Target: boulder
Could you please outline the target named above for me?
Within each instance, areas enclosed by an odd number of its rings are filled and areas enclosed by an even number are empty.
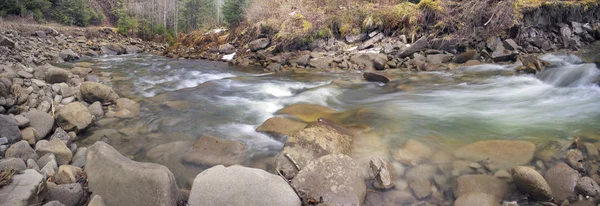
[[[86,162],[85,161],[85,157],[87,150],[87,148],[85,147],[80,147],[82,148],[78,148],[74,156],[73,156],[71,165],[78,167],[84,167]]]
[[[386,83],[390,82],[390,79],[384,75],[378,74],[376,73],[366,72],[364,73],[363,74],[363,78],[369,82],[373,82]]]
[[[13,206],[21,206],[38,205],[42,201],[38,195],[40,192],[44,191],[45,185],[45,181],[44,176],[40,174],[36,171],[32,169],[27,169],[22,173],[14,175],[11,182],[7,185],[0,188],[0,205]]]
[[[114,43],[109,44],[105,45],[104,45],[100,48],[103,54],[110,55],[121,55],[126,53],[126,49],[122,45]]]
[[[85,82],[81,84],[80,89],[81,94],[84,100],[88,102],[88,103],[92,103],[97,101],[105,103],[114,103],[119,97],[113,90],[113,89],[107,86],[100,83],[92,82]]]
[[[117,108],[118,111],[115,113],[115,117],[122,118],[132,118],[139,114],[140,106],[140,104],[134,101],[127,98],[120,98],[116,100]]]
[[[28,142],[23,140],[16,143],[12,145],[6,150],[5,157],[7,158],[11,158],[11,157],[15,158],[19,158],[23,160],[23,161],[27,161],[29,159],[38,159],[38,155],[29,144]]]
[[[364,40],[367,38],[367,34],[365,33],[360,33],[362,34],[350,35],[352,34],[346,35],[345,39],[348,43],[352,44],[363,41]]]
[[[25,170],[27,167],[25,163],[22,159],[18,158],[8,158],[4,159],[1,159],[0,162],[0,171],[9,170],[14,170],[18,172]]]
[[[455,57],[453,61],[454,63],[458,63],[461,64],[473,59],[477,55],[477,51],[475,50],[469,50],[456,56]]]
[[[88,106],[88,109],[92,115],[98,119],[104,116],[104,112],[102,106],[103,105],[99,102],[97,101]]]
[[[263,132],[275,134],[284,135],[290,136],[303,129],[308,125],[305,123],[300,122],[281,117],[273,117],[268,119],[255,130],[258,132]]]
[[[453,193],[456,198],[458,198],[463,195],[471,193],[478,192],[484,193],[492,195],[498,199],[503,199],[509,191],[509,186],[505,181],[498,179],[492,176],[484,175],[464,175],[457,178],[455,184],[453,184]]]
[[[67,165],[61,165],[58,169],[58,170],[53,177],[55,183],[58,184],[69,184],[76,183],[77,181],[77,177],[81,176],[83,172],[81,168],[75,166]]]
[[[20,141],[22,138],[22,134],[19,128],[17,121],[13,118],[9,116],[5,115],[0,115],[0,138],[4,137],[8,139],[9,143],[16,142]]]
[[[30,120],[30,126],[36,130],[39,136],[36,137],[36,140],[40,140],[45,137],[51,132],[55,122],[53,117],[49,114],[45,112],[33,110],[28,112],[23,115]]]
[[[60,109],[56,114],[56,118],[57,124],[67,131],[71,131],[78,132],[83,130],[87,128],[91,124],[93,119],[91,114],[87,108],[82,103],[78,102],[73,102]]]
[[[253,52],[264,49],[268,47],[270,43],[270,40],[267,38],[261,38],[251,41],[248,45],[249,49]]]
[[[288,115],[299,119],[306,122],[310,122],[318,120],[318,118],[336,113],[338,112],[331,108],[324,106],[319,105],[302,103],[297,104],[289,105],[277,111],[275,114],[284,115]]]
[[[432,64],[440,64],[449,62],[453,59],[453,55],[449,54],[430,54],[432,55],[427,55],[426,60],[427,63]]]
[[[46,203],[43,205],[41,206],[66,206],[59,201],[55,200],[52,201],[50,201]]]
[[[128,54],[136,54],[143,50],[137,46],[130,45],[132,46],[125,46],[125,53]]]
[[[29,79],[33,78],[33,75],[32,74],[22,70],[20,71],[18,71],[17,74],[21,77],[25,79]]]
[[[533,74],[535,74],[544,70],[546,66],[550,66],[550,63],[549,63],[538,58],[537,56],[533,55],[524,55],[517,58],[520,60],[523,65],[518,67],[517,66],[517,71],[522,72]]]
[[[369,163],[371,175],[374,181],[373,183],[375,188],[380,189],[388,189],[392,188],[395,184],[395,169],[390,162],[382,158],[372,158]]]
[[[583,165],[584,159],[582,152],[579,150],[571,150],[567,153],[566,160],[567,164],[578,171],[584,173],[585,171],[585,166]]]
[[[416,140],[411,139],[406,142],[403,147],[394,152],[393,157],[396,161],[406,165],[415,165],[429,159],[433,156],[433,150],[428,146]]]
[[[26,163],[27,170],[28,169],[33,169],[39,172],[40,170],[40,169],[35,160],[31,159],[28,159]]]
[[[398,54],[397,56],[400,58],[404,58],[416,52],[421,51],[427,48],[428,44],[428,40],[426,36],[424,36],[418,39],[418,40],[408,47],[402,48],[402,49]]]
[[[500,206],[499,200],[494,196],[489,194],[477,192],[473,192],[473,193],[466,194],[456,199],[454,203],[455,206],[475,206],[473,205],[482,206]]]
[[[135,205],[176,205],[182,198],[174,177],[172,173],[164,166],[152,163],[135,162],[123,156],[117,151],[106,143],[98,141],[87,150],[85,171],[87,174],[89,191],[96,195],[110,198],[105,199],[106,205],[124,206]]]
[[[323,57],[322,57],[310,59],[308,65],[310,65],[312,67],[319,69],[327,69],[331,68],[331,63],[333,63],[333,57],[325,56]]]
[[[0,35],[0,46],[4,46],[10,49],[15,48],[16,44],[14,41],[4,36]]]
[[[518,52],[513,50],[507,50],[504,46],[499,44],[496,47],[493,51],[491,55],[492,60],[493,60],[496,62],[512,61],[516,60],[516,58],[518,54]]]
[[[232,45],[228,43],[226,44],[220,45],[218,51],[219,49],[219,53],[227,54],[231,54],[235,52],[235,47]]]
[[[535,146],[532,142],[517,140],[486,140],[473,143],[462,147],[454,152],[455,157],[469,160],[474,162],[478,162],[482,160],[487,160],[489,163],[489,167],[497,169],[504,169],[527,164],[532,160],[535,150]]]
[[[80,55],[74,52],[73,50],[69,49],[65,49],[59,52],[59,58],[65,61],[66,62],[70,61],[74,61],[80,59]]]
[[[73,206],[82,205],[82,198],[84,194],[84,191],[80,183],[73,183],[71,184],[63,184],[59,185],[49,186],[48,191],[46,195],[45,201],[58,201],[66,206]]]
[[[596,181],[589,177],[582,177],[577,181],[576,188],[579,191],[583,194],[592,197],[598,197],[600,194],[600,187]]]
[[[247,149],[245,144],[241,142],[221,139],[207,136],[202,136],[193,145],[191,151],[186,152],[182,158],[182,161],[187,164],[210,166],[219,165],[217,164],[229,165],[240,164],[246,160],[246,153]]]
[[[550,187],[544,178],[535,170],[529,167],[519,166],[511,169],[512,175],[512,180],[519,190],[528,195],[534,199],[542,201],[548,201],[552,199],[552,191]]]
[[[546,173],[544,177],[548,183],[550,187],[555,200],[562,201],[572,196],[576,196],[575,188],[580,177],[580,174],[575,170],[570,167],[564,163],[560,163],[546,171]]]
[[[377,33],[377,34],[373,36],[369,39],[358,46],[358,50],[363,50],[371,47],[376,43],[380,41],[385,37],[383,33]]]
[[[295,64],[299,66],[307,66],[309,62],[310,58],[310,55],[306,54],[307,55],[301,55],[297,57],[290,60],[289,61],[290,64]]]
[[[297,166],[301,169],[305,167],[309,162],[323,156],[331,154],[349,154],[352,142],[352,137],[344,131],[342,126],[337,125],[334,123],[328,123],[329,120],[321,119],[322,120],[308,126],[287,139],[283,149],[276,158],[275,163],[276,170],[282,173],[286,178],[291,179],[299,172]]]
[[[58,165],[62,165],[67,164],[71,161],[72,157],[72,155],[71,151],[64,143],[64,142],[58,139],[54,139],[49,141],[43,140],[41,141],[36,144],[36,153],[42,156],[47,155],[45,154],[51,153],[55,155],[56,159]]]
[[[386,55],[385,54],[375,53],[363,53],[359,54],[356,54],[352,56],[351,55],[350,61],[353,63],[358,65],[363,68],[367,71],[384,70],[388,60]]]
[[[296,176],[292,179],[291,184],[296,190],[300,197],[305,203],[314,202],[320,202],[325,205],[362,205],[366,195],[366,185],[362,176],[352,158],[342,154],[326,155],[312,161],[300,170]]]
[[[49,67],[45,74],[45,81],[50,84],[66,82],[68,81],[70,74],[70,72],[64,69],[55,67]]]
[[[294,191],[285,180],[278,176],[259,169],[249,168],[237,165],[228,167],[218,165],[204,171],[195,177],[188,202],[189,206],[214,205],[266,205],[271,205],[275,206],[280,205],[301,205],[300,200]]]
[[[76,75],[80,75],[78,76],[83,77],[92,72],[92,69],[88,67],[75,67],[70,70],[72,74]]]

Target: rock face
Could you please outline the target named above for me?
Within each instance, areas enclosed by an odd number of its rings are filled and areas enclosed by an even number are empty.
[[[11,183],[1,188],[0,189],[0,205],[13,206],[20,206],[37,205],[42,201],[38,197],[38,192],[41,192],[45,186],[45,182],[44,177],[33,169],[26,169],[22,174],[18,174],[14,175]]]
[[[39,140],[48,135],[52,129],[54,125],[54,119],[50,114],[43,112],[34,110],[26,113],[24,116],[30,120],[30,126],[34,128],[37,132],[39,135],[39,137],[35,137]]]
[[[483,160],[490,160],[490,166],[496,169],[503,169],[527,164],[532,160],[535,150],[535,145],[531,142],[516,140],[488,140],[486,141],[482,141],[467,145],[454,152],[454,157],[465,159],[476,162]]]
[[[58,125],[60,125],[64,130],[77,132],[81,131],[85,129],[92,123],[93,117],[89,111],[84,105],[79,102],[74,102],[67,105],[58,111],[56,119]]]
[[[9,116],[4,115],[0,115],[0,138],[3,137],[7,138],[9,142],[16,142],[21,140],[22,139],[22,135],[21,131],[20,131],[16,120]]]
[[[550,187],[555,200],[562,201],[571,196],[575,196],[575,188],[580,175],[577,171],[573,169],[564,163],[559,163],[547,171],[544,177],[547,181]]]
[[[538,200],[545,201],[552,199],[552,192],[550,187],[544,178],[538,172],[531,168],[522,166],[519,166],[512,169],[512,177],[513,181],[519,190],[527,194],[533,198]]]
[[[260,38],[262,39],[257,39],[253,41],[248,44],[250,50],[254,52],[258,51],[259,50],[264,49],[268,47],[270,43],[270,40],[267,38]]]
[[[211,166],[220,164],[229,165],[239,164],[245,161],[246,157],[246,145],[243,143],[235,141],[221,139],[213,137],[203,136],[195,142],[191,150],[182,157],[182,161],[185,163],[198,165]]]
[[[271,205],[275,206],[282,205],[301,205],[300,200],[292,188],[280,177],[258,169],[248,168],[237,165],[229,167],[219,165],[201,172],[195,179],[191,191],[188,203],[190,206],[213,205]]]
[[[462,196],[470,193],[479,192],[488,194],[493,195],[497,199],[501,199],[508,193],[509,189],[508,184],[504,181],[496,178],[492,176],[484,175],[465,175],[456,179],[456,182],[453,186],[453,191],[454,195],[458,198]]]
[[[62,165],[67,164],[71,161],[72,157],[72,154],[70,149],[66,146],[64,142],[58,139],[54,139],[49,141],[43,140],[41,141],[36,144],[36,153],[42,156],[46,155],[46,154],[50,153],[54,154],[58,165]]]
[[[271,133],[290,136],[301,130],[307,126],[307,124],[285,118],[279,117],[273,117],[268,119],[255,130],[258,132],[262,132]]]
[[[296,168],[295,164],[302,169],[311,161],[323,156],[330,154],[347,154],[350,152],[352,141],[352,137],[345,133],[336,126],[331,126],[325,123],[317,122],[316,124],[310,125],[289,138],[285,144],[283,149],[276,158],[276,169],[283,174],[286,178],[291,179],[297,174],[299,168]]]
[[[172,173],[165,167],[159,164],[135,162],[123,156],[113,148],[104,142],[96,142],[93,146],[89,147],[86,157],[86,166],[85,170],[87,173],[89,189],[95,195],[99,195],[103,197],[111,197],[105,199],[106,205],[124,206],[133,205],[176,205],[182,198]]]
[[[96,101],[107,103],[109,102],[114,103],[119,97],[111,88],[107,86],[100,83],[92,82],[85,82],[81,84],[80,89],[81,94],[85,101],[89,103],[92,103]]]
[[[301,170],[292,181],[291,185],[295,188],[303,202],[318,202],[322,200],[322,204],[329,205],[362,205],[366,195],[366,186],[363,178],[353,160],[348,156],[340,154],[334,155],[327,155],[312,161]]]
[[[67,70],[55,67],[51,67],[46,71],[46,75],[45,78],[46,82],[50,84],[66,82],[68,81],[70,73]]]

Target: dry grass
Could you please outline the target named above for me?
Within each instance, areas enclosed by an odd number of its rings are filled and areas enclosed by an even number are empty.
[[[1,188],[11,183],[13,177],[15,173],[16,175],[16,171],[14,170],[8,169],[10,170],[4,170],[0,171],[0,188]]]
[[[18,21],[8,21],[0,20],[0,28],[13,30],[18,31],[22,33],[29,33],[37,31],[44,31],[48,29],[53,29],[57,31],[62,34],[68,35],[79,36],[84,36],[87,38],[93,38],[104,37],[107,35],[101,31],[106,27],[100,27],[94,26],[86,27],[82,27],[66,26],[54,23],[52,24],[39,24],[34,22],[24,21],[16,20]]]

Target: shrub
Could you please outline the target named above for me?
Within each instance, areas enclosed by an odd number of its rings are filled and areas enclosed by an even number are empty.
[[[139,22],[134,18],[126,14],[124,15],[119,15],[119,18],[117,24],[118,33],[119,33],[123,35],[132,35],[138,33]]]
[[[234,27],[238,25],[244,18],[244,8],[246,7],[247,1],[245,0],[226,0],[222,8],[224,19],[230,26]]]

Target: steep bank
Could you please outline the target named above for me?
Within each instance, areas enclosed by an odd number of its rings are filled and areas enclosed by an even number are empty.
[[[168,49],[165,54],[170,57],[229,61],[237,65],[254,65],[264,67],[268,71],[284,71],[294,69],[313,69],[334,71],[349,70],[374,70],[397,69],[419,71],[450,70],[465,64],[469,65],[483,63],[514,62],[523,59],[524,55],[546,53],[561,51],[577,51],[582,47],[600,39],[600,7],[595,1],[556,2],[534,1],[513,1],[512,7],[504,5],[493,5],[505,12],[514,12],[507,21],[500,16],[482,17],[471,22],[455,21],[462,24],[474,26],[472,30],[451,29],[447,24],[450,20],[439,19],[432,22],[421,20],[424,26],[414,26],[392,27],[385,24],[370,28],[358,25],[348,34],[344,35],[343,27],[338,28],[340,32],[332,31],[330,26],[322,28],[328,31],[323,33],[310,22],[316,22],[302,13],[290,13],[300,24],[290,23],[282,24],[281,28],[266,27],[265,23],[245,24],[231,31],[215,31],[187,35],[180,39],[178,43]],[[422,16],[432,5],[422,2],[416,5],[404,4],[419,11]],[[444,5],[447,10],[456,11],[460,6],[453,7]],[[282,35],[289,36],[295,32],[298,38],[283,38]],[[315,33],[304,34],[307,29],[317,30]],[[441,30],[435,26],[440,24],[447,25]],[[288,31],[287,27],[294,27],[295,30]],[[385,13],[385,8],[378,12]],[[443,16],[447,19],[453,19],[448,16]],[[445,15],[453,14],[447,11]],[[388,30],[394,27],[398,30]]]

